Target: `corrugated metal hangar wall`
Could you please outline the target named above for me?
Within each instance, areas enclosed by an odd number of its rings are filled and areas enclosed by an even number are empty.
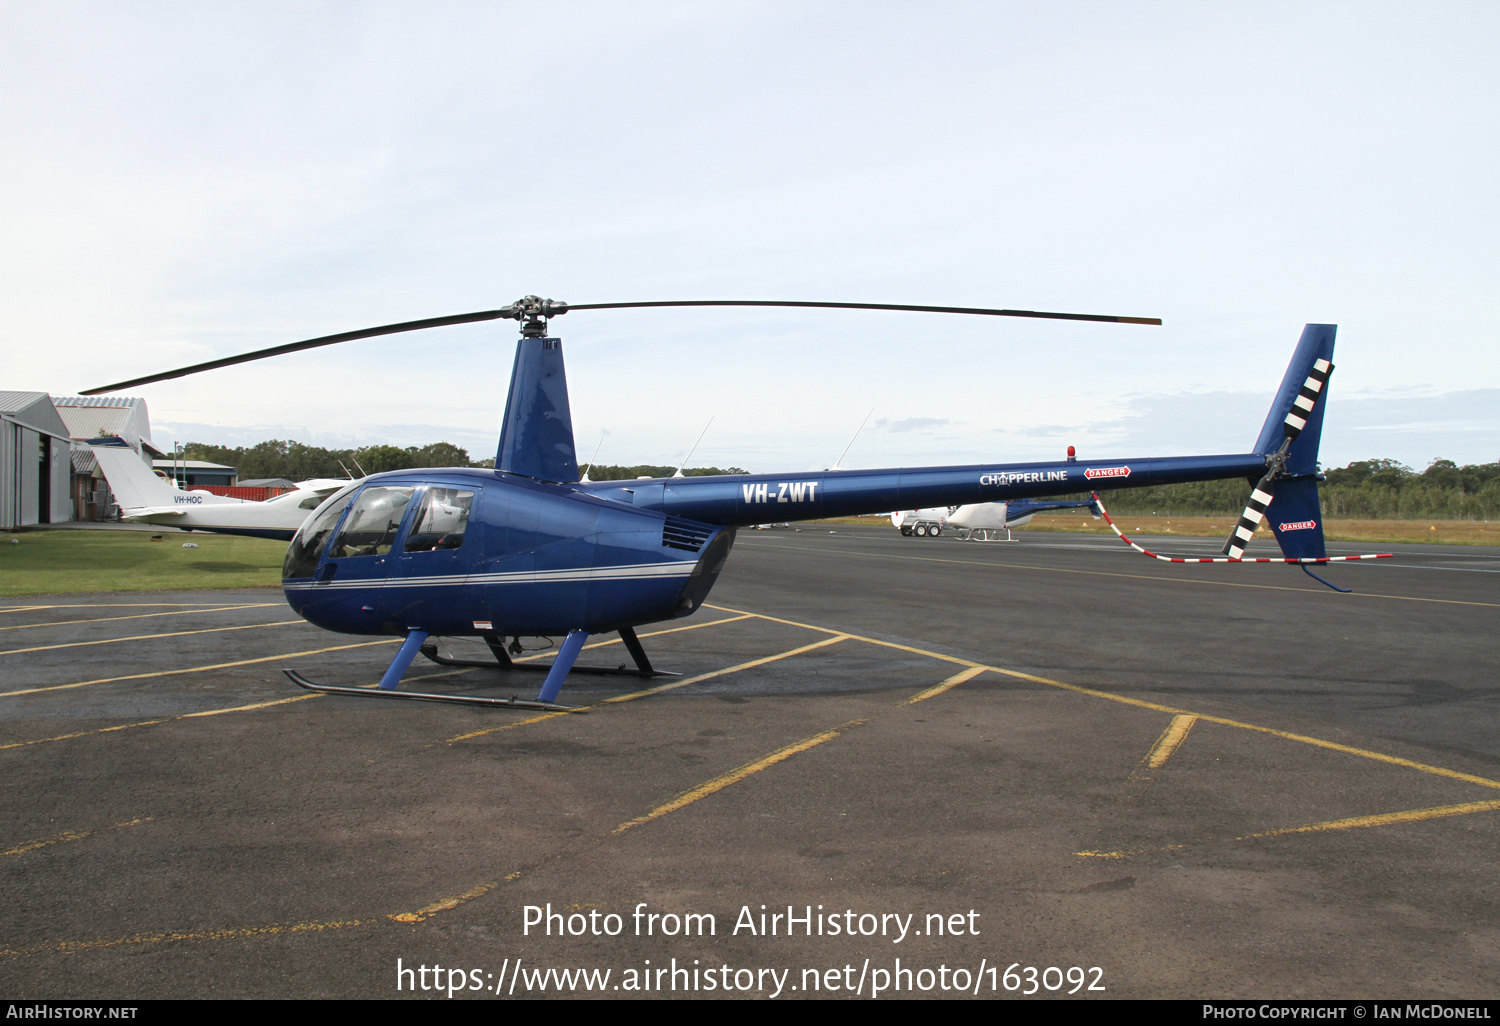
[[[71,520],[70,471],[70,441],[68,431],[45,392],[0,392],[0,529]]]

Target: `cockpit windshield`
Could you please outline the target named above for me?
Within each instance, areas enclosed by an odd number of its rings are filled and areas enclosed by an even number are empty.
[[[354,482],[336,492],[323,502],[298,532],[289,547],[283,570],[283,578],[303,578],[313,576],[323,549],[331,532],[346,508],[348,497],[359,483]]]

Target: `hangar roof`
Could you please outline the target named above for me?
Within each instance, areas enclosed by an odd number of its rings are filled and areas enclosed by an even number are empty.
[[[63,439],[70,438],[68,428],[58,414],[48,393],[35,391],[0,391],[0,417],[44,434]]]
[[[144,447],[156,453],[161,452],[151,442],[148,410],[144,399],[118,396],[55,396],[53,402],[74,440],[84,441],[103,435],[118,435],[134,448]]]

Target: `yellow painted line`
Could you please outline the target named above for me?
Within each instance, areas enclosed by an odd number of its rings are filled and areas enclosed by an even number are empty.
[[[1500,801],[1485,801],[1446,806],[1321,822],[1297,827],[1279,829],[1248,835],[1235,840],[1246,840],[1304,833],[1370,827],[1418,821],[1484,812],[1500,809]]]
[[[327,696],[322,694],[305,693],[290,697],[231,707],[201,711],[153,720],[136,722],[58,736],[0,745],[0,750],[23,747],[36,744],[70,739],[193,718],[211,717],[224,714],[258,710]],[[468,668],[407,679],[415,681],[456,675],[471,672]],[[372,689],[379,685],[367,685]]]
[[[125,730],[170,722],[183,719],[214,716],[228,713],[249,711],[302,701],[325,696],[314,694],[303,694],[292,697],[233,707],[203,711],[152,720],[135,722],[56,736],[9,743],[0,745],[0,751],[33,745]]]
[[[1138,855],[1174,850],[1185,849],[1187,845],[1167,845],[1108,852],[1093,850],[1073,853],[1078,857],[1110,859],[1123,859]]]
[[[1175,716],[1148,754],[1145,761],[1146,768],[1155,770],[1161,768],[1186,738],[1189,732],[1198,719],[1197,715],[1186,714]]]
[[[446,911],[479,897],[498,887],[503,883],[513,881],[521,875],[520,871],[509,874],[501,880],[481,884],[457,896],[441,899],[420,909],[413,913],[401,913],[388,916],[391,920],[411,924],[418,923],[440,912]]]
[[[374,919],[354,919],[338,921],[301,923],[233,929],[225,929],[194,932],[169,932],[133,935],[119,938],[78,941],[57,940],[24,947],[0,949],[0,957],[20,957],[48,953],[68,953],[143,944],[237,939],[286,934],[310,933],[373,924],[380,920]]]
[[[849,635],[839,634],[815,643],[770,656],[651,688],[619,696],[615,696],[589,705],[581,706],[570,712],[549,712],[498,726],[468,733],[448,739],[446,743],[454,743],[567,715],[582,709],[592,709],[602,705],[622,703],[672,690],[801,654],[848,639]]]
[[[899,555],[843,550],[816,549],[815,552],[873,558],[918,561],[983,567],[1111,577],[1211,586],[1288,591],[1320,595],[1321,590],[1314,586],[1300,587],[1278,586],[1178,577],[1082,570],[1054,567]],[[1367,592],[1355,592],[1351,597],[1397,600],[1494,608],[1500,608],[1500,603],[1479,602],[1418,597]],[[788,546],[766,546],[805,553],[809,550]]]
[[[718,677],[738,672],[802,654],[850,639],[850,635],[840,633],[831,637],[784,652],[734,665],[730,667],[671,682],[619,696],[603,699],[598,705],[617,704],[655,695]]]
[[[53,837],[28,841],[0,852],[0,857],[14,856],[57,844],[85,839],[99,831],[93,830],[70,831]],[[106,829],[120,829],[151,821],[151,816],[114,824]]]
[[[985,671],[986,667],[970,667],[948,678],[935,686],[923,691],[899,704],[904,706],[911,705],[937,696],[969,680]]]
[[[250,605],[233,605],[142,614],[29,624],[0,626],[0,631],[76,625],[169,616],[243,609],[266,608],[283,605],[283,603],[262,603]],[[51,607],[28,607],[39,609]]]
[[[640,817],[624,823],[611,832],[616,835],[675,811],[726,788],[760,771],[839,736],[843,733],[868,721],[859,719],[779,749],[759,759],[710,780],[691,789]]]
[[[399,644],[404,638],[388,638],[377,641],[349,644],[217,664],[213,664],[174,670],[158,671],[93,680],[69,684],[38,687],[0,693],[0,698],[69,689],[100,684],[212,671],[331,652],[381,645]]]
[[[644,639],[668,634],[714,626],[756,617],[753,613],[735,616],[641,634],[637,637]],[[614,638],[586,644],[582,650],[585,651],[623,643],[618,636]],[[513,662],[524,662],[537,660],[554,654],[555,650],[546,650],[532,655],[514,658]]]
[[[1203,721],[1266,734],[1302,743],[1495,789],[1500,789],[1500,781],[1471,774],[1464,773],[1300,734],[1132,698],[1004,668],[984,665],[971,660],[893,642],[847,633],[848,639],[921,655],[959,665],[984,669],[1000,674],[1130,706],[1176,715],[1194,716]],[[831,629],[753,614],[762,618],[815,630],[827,631]],[[723,610],[727,607],[711,607]]]
[[[244,630],[256,628],[307,624],[306,620],[300,619],[262,624],[252,624],[135,636],[39,646],[0,651],[0,656],[79,647],[85,647],[125,642],[162,639],[183,636]]]
[[[1291,732],[1145,701],[995,666],[985,666],[989,671],[1131,706],[1177,715],[1193,716],[1203,721],[1266,734],[1298,742],[1491,788],[1500,789],[1500,781],[1465,773]],[[933,658],[971,667],[981,665],[969,660],[877,639],[848,635],[853,640],[929,656]]]

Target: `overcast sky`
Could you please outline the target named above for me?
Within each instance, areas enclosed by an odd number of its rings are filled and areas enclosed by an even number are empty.
[[[1500,461],[1500,244],[1499,5],[1488,3],[557,3],[85,3],[0,1],[0,387],[64,393],[240,351],[371,325],[493,308],[531,292],[576,303],[685,298],[766,298],[974,305],[1163,317],[1163,327],[822,311],[578,311],[552,323],[565,343],[578,449],[607,463],[675,463],[714,416],[694,462],[768,471],[829,467],[872,406],[875,413],[843,465],[856,467],[1056,458],[1070,442],[1086,457],[1218,452],[1248,449],[1305,321],[1340,324],[1322,455],[1328,466],[1359,459]],[[142,388],[158,443],[292,438],[321,445],[450,441],[491,456],[514,347],[513,321],[364,341]]]

